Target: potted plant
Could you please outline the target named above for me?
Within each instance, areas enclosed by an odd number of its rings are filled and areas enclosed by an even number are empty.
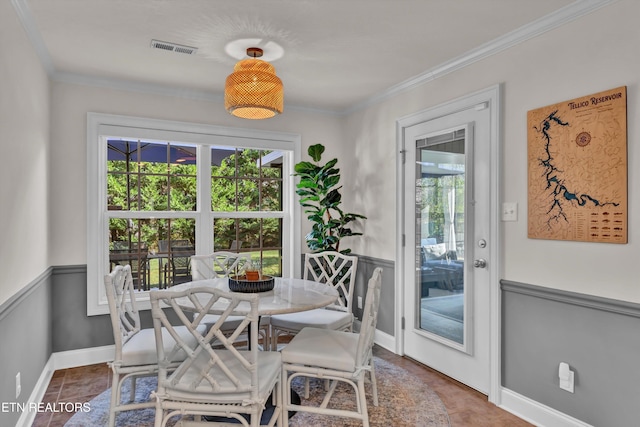
[[[325,148],[321,143],[309,147],[308,153],[313,161],[301,161],[295,165],[295,175],[300,177],[296,192],[300,197],[300,203],[312,224],[312,230],[305,237],[307,245],[313,252],[336,251],[345,254],[351,253],[350,249],[340,250],[340,242],[343,237],[362,235],[362,233],[353,231],[350,227],[354,221],[367,218],[363,215],[344,212],[341,208],[342,197],[339,190],[343,187],[338,185],[340,178],[340,171],[335,166],[338,160],[334,158],[323,165],[319,163]]]

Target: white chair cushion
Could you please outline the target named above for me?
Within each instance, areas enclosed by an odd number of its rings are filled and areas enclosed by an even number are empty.
[[[215,403],[236,403],[250,398],[250,392],[231,393],[227,391],[212,392],[210,384],[205,380],[201,382],[202,371],[208,369],[211,376],[216,379],[221,388],[235,388],[227,376],[223,374],[218,364],[209,369],[210,357],[203,351],[196,359],[185,375],[176,384],[172,384],[170,375],[164,384],[166,393],[171,399],[178,400]],[[262,351],[258,354],[259,394],[263,404],[270,395],[273,386],[281,371],[281,356],[279,352]],[[239,359],[227,350],[215,351],[223,364],[238,377],[239,382],[249,385],[251,383],[250,374],[240,363]],[[193,381],[201,385],[191,389]],[[248,351],[238,352],[248,357]],[[178,389],[176,388],[186,388],[191,390]]]
[[[276,328],[280,327],[288,329],[301,330],[305,327],[312,327],[326,329],[341,330],[350,327],[353,322],[353,314],[342,311],[326,309],[317,309],[288,314],[278,315],[271,316],[271,325]]]
[[[303,329],[281,350],[282,362],[286,363],[302,365],[310,365],[325,368],[351,372],[355,370],[356,364],[356,357],[359,334],[341,331],[313,328],[308,327]]]
[[[151,328],[147,329],[143,329],[133,336],[124,344],[122,352],[122,366],[152,365],[157,364],[157,355],[154,330]],[[185,326],[179,326],[174,329],[192,347],[196,347],[196,340],[191,334]],[[165,353],[172,351],[175,342],[167,330],[163,327],[163,340]],[[180,361],[185,359],[186,355],[182,350],[177,353],[174,361]],[[205,331],[205,325],[200,325],[197,329],[202,335]]]

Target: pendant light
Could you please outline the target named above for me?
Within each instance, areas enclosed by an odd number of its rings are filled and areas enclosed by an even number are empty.
[[[259,59],[263,54],[263,50],[259,48],[249,47],[246,54],[252,58],[239,61],[234,68],[234,72],[227,77],[225,87],[225,109],[231,114],[238,117],[248,119],[264,119],[272,117],[283,112],[283,86],[281,80],[276,76],[274,67],[267,62]]]

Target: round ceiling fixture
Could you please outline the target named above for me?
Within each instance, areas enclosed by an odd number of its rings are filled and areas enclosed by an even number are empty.
[[[245,38],[243,39],[236,39],[226,44],[224,48],[225,53],[237,61],[245,58],[247,49],[255,47],[263,49],[263,55],[262,59],[269,62],[273,62],[278,60],[284,56],[284,48],[278,43],[274,41],[261,38]]]

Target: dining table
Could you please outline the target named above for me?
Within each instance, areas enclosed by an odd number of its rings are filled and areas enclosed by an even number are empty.
[[[274,288],[268,291],[256,292],[259,296],[258,301],[258,312],[259,316],[292,313],[310,310],[327,306],[335,302],[339,295],[337,290],[329,284],[303,279],[274,277]],[[191,281],[173,286],[168,290],[181,291],[198,287],[214,287],[231,293],[228,277]],[[218,314],[226,309],[226,301],[221,299],[209,309],[209,313]],[[248,303],[241,303],[234,311],[238,314],[248,313],[249,309]],[[187,307],[192,304],[186,296],[182,300],[178,299],[178,304]]]

